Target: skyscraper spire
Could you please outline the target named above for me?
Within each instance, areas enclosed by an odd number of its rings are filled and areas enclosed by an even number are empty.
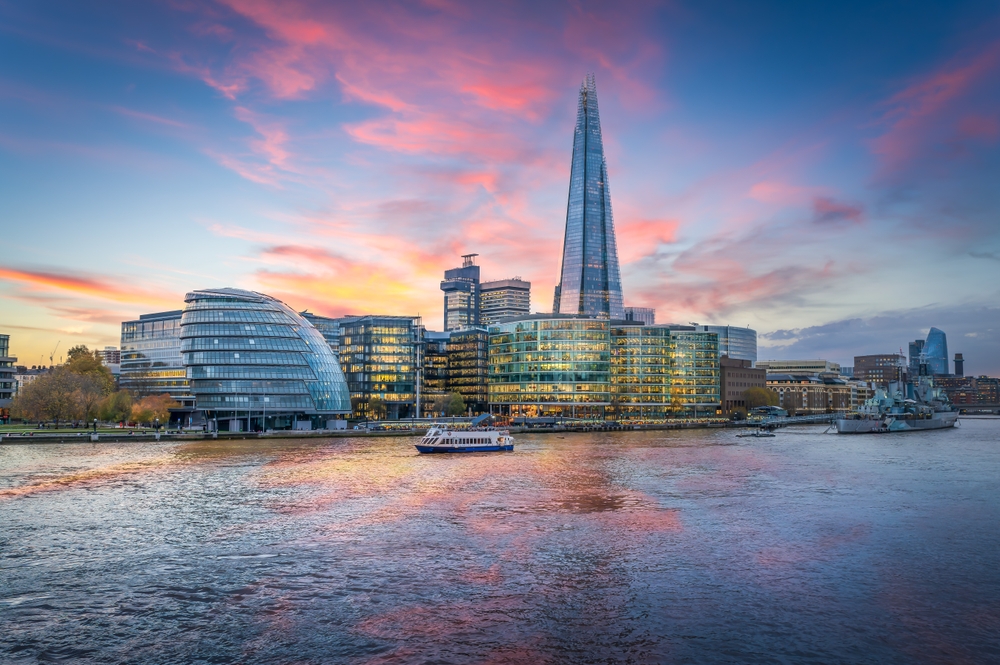
[[[574,141],[560,281],[556,287],[553,308],[554,313],[591,315],[619,319],[624,318],[623,298],[606,164],[604,154],[594,75],[589,74],[581,87]]]

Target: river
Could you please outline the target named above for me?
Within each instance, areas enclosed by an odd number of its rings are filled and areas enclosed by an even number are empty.
[[[0,446],[0,662],[163,663],[975,663],[1000,662],[1000,420],[965,419],[957,430],[849,437],[823,433],[825,426],[790,428],[769,439],[738,439],[733,430],[519,435],[514,453],[419,457],[408,439],[397,438],[268,440]]]

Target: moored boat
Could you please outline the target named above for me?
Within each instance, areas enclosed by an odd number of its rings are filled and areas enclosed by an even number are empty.
[[[415,446],[420,453],[463,453],[512,451],[514,447],[514,440],[508,431],[489,428],[462,430],[454,430],[437,425],[430,428],[421,440]]]
[[[873,398],[866,401],[864,405],[836,421],[837,432],[842,434],[883,433],[934,430],[954,427],[958,419],[958,411],[953,408],[944,392],[935,386],[930,376],[921,376],[916,384],[912,386],[913,398],[906,398],[902,390],[894,389],[899,384],[892,384],[889,391],[878,389]]]

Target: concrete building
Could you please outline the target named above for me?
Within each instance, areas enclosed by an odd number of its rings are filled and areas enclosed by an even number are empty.
[[[119,387],[141,396],[166,393],[185,406],[194,408],[187,371],[184,366],[181,351],[180,327],[183,310],[140,315],[138,320],[123,322],[121,330]]]
[[[818,374],[825,373],[832,373],[839,374],[841,368],[839,364],[825,360],[819,359],[814,360],[766,360],[758,361],[755,366],[766,370],[770,373]]]
[[[935,384],[941,387],[955,406],[981,406],[986,405],[1000,407],[1000,379],[983,376],[975,377],[969,376],[939,377],[935,379]]]
[[[744,398],[744,394],[747,389],[755,387],[765,389],[767,385],[766,369],[754,368],[751,360],[730,358],[724,355],[720,358],[721,384],[721,401],[723,413],[728,414],[737,409],[750,410]]]
[[[445,279],[440,283],[440,287],[444,294],[444,331],[458,330],[468,327],[480,326],[481,293],[480,288],[480,267],[475,264],[475,259],[479,254],[462,255],[463,263],[461,267],[448,270],[444,273]]]
[[[889,383],[895,382],[902,383],[907,380],[907,356],[892,354],[878,354],[859,356],[854,356],[853,378],[866,382],[873,383],[880,387],[887,387]]]
[[[954,358],[954,376],[959,377],[964,377],[964,358],[962,353],[955,353]]]
[[[732,359],[749,360],[755,367],[758,359],[757,344],[757,333],[754,329],[725,325],[695,325],[698,330],[717,334],[719,339],[719,351],[720,357],[727,356]]]
[[[220,288],[187,293],[178,332],[182,355],[197,409],[212,426],[224,431],[259,431],[267,429],[332,429],[352,410],[347,385],[336,357],[318,330],[285,304],[267,295],[233,288]]]
[[[624,307],[624,319],[627,321],[644,325],[655,325],[655,308],[631,307]]]
[[[774,373],[768,372],[766,382],[766,386],[779,394],[779,407],[788,411],[790,415],[807,415],[829,413],[848,410],[855,406],[856,390],[849,382],[832,374],[819,375],[810,373],[806,374]]]
[[[516,277],[512,279],[507,279],[484,282],[480,283],[480,305],[479,324],[485,328],[508,319],[526,316],[530,313],[530,295],[531,283]]]

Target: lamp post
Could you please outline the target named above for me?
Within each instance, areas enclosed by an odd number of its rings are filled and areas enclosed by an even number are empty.
[[[97,431],[97,422],[98,422],[97,418],[94,418],[93,423],[93,431],[95,435]]]

